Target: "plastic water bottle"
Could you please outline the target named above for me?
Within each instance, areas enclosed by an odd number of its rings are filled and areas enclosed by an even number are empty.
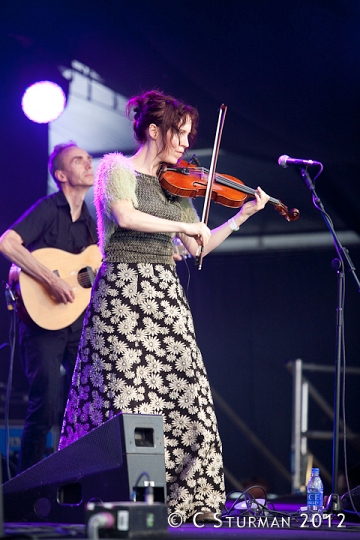
[[[312,473],[307,485],[307,508],[309,519],[311,519],[311,516],[315,514],[322,514],[323,510],[323,484],[319,474],[319,468],[312,468]]]

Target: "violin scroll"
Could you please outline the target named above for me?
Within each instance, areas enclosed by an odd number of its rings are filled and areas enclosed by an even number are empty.
[[[279,203],[275,205],[275,210],[276,210],[289,222],[291,222],[297,220],[300,216],[300,211],[296,208],[289,210],[287,206],[286,206],[280,201],[276,201]]]

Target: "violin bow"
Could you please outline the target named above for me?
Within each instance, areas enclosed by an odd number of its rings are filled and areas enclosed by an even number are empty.
[[[219,152],[221,138],[226,114],[227,108],[224,104],[222,104],[219,111],[219,114],[212,155],[210,167],[208,177],[208,181],[204,201],[202,217],[201,221],[207,225],[209,216],[210,205],[211,201],[211,196],[215,175],[216,166]],[[195,264],[198,266],[198,270],[201,270],[202,266],[203,252],[203,246],[199,246],[196,256],[195,260]]]

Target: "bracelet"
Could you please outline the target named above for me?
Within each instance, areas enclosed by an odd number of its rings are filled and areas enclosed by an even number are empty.
[[[230,218],[227,222],[227,223],[233,232],[234,232],[238,231],[240,227],[237,225],[234,219],[235,218]]]

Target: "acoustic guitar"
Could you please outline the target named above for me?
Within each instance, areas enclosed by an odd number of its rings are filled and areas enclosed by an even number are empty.
[[[13,264],[9,272],[9,285],[15,297],[15,307],[21,319],[27,324],[37,325],[48,330],[57,330],[67,327],[77,319],[86,308],[90,300],[92,286],[97,272],[101,264],[102,256],[99,248],[96,244],[88,246],[82,253],[74,254],[55,248],[44,248],[33,251],[32,255],[42,264],[54,272],[71,286],[75,294],[74,302],[65,304],[56,300],[51,295],[50,291],[46,286],[24,272],[17,266]]]

